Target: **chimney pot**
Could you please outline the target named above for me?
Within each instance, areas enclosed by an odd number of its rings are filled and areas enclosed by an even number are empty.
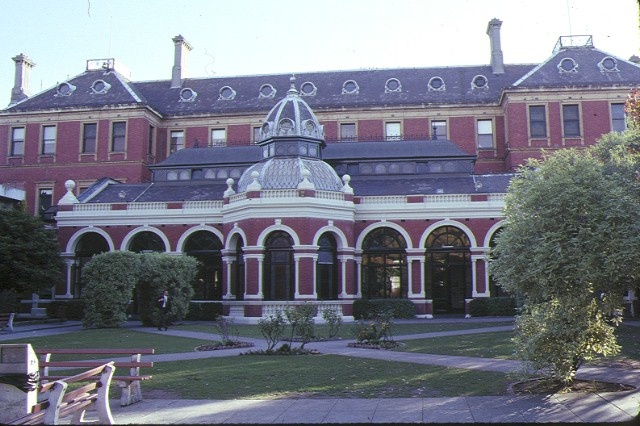
[[[504,67],[503,54],[501,48],[500,30],[502,23],[499,19],[495,18],[488,22],[487,30],[487,34],[490,38],[491,58],[490,62],[493,74],[504,74]]]

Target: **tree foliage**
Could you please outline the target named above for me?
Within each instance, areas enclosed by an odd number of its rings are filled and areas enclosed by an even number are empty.
[[[607,135],[594,147],[580,150],[574,149],[560,150],[551,155],[545,154],[542,161],[533,159],[521,168],[509,187],[505,209],[506,225],[497,238],[497,244],[491,255],[490,271],[501,286],[520,297],[524,304],[517,320],[516,347],[519,356],[537,368],[544,368],[554,377],[566,382],[570,381],[583,361],[599,355],[614,355],[618,349],[612,324],[620,312],[626,291],[637,285],[640,274],[640,192],[638,177],[640,158],[635,147],[640,138],[635,130]]]
[[[140,265],[139,255],[126,251],[117,251],[95,255],[83,270],[83,277],[87,283],[81,294],[85,301],[85,313],[82,326],[90,328],[99,328],[118,327],[127,321],[127,308],[131,300],[134,288],[137,282]]]
[[[34,217],[23,211],[12,209],[8,210],[0,210],[0,291],[10,294],[37,293],[42,289],[48,289],[64,282],[64,263],[59,255],[55,232],[45,228],[43,223],[39,218]]]
[[[164,253],[146,253],[139,255],[141,262],[138,277],[139,281],[136,288],[138,305],[140,310],[141,319],[144,325],[153,325],[158,323],[159,312],[156,302],[164,290],[169,290],[170,306],[169,318],[183,319],[186,315],[193,292],[192,284],[197,272],[197,260],[189,256],[175,256]]]

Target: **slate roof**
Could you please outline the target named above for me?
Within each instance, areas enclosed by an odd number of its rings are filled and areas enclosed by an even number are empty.
[[[174,181],[170,182],[161,182],[141,184],[111,184],[93,197],[89,202],[92,203],[112,203],[133,202],[168,202],[191,201],[222,200],[224,191],[227,189],[226,183],[219,181]],[[125,197],[120,196],[121,192]]]

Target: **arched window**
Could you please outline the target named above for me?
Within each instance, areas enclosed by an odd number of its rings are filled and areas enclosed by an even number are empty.
[[[84,267],[91,259],[94,255],[110,251],[109,250],[109,246],[104,237],[97,233],[93,232],[89,232],[82,235],[76,244],[75,255],[76,262],[75,262],[73,274],[73,287],[74,297],[78,298],[81,296],[81,292],[84,285],[82,278],[82,271]]]
[[[294,275],[293,241],[290,235],[282,231],[275,231],[267,237],[265,245],[265,254],[263,276],[263,294],[265,300],[293,300],[295,288]]]
[[[381,298],[407,298],[407,289],[406,241],[399,232],[391,228],[383,227],[371,231],[366,237],[363,243],[362,270],[362,290],[366,299]]]
[[[444,226],[434,230],[428,237],[426,243],[426,260],[425,264],[426,272],[426,293],[427,299],[433,299],[433,313],[465,313],[465,298],[471,298],[472,276],[470,256],[470,241],[464,232],[458,228],[451,226]]]
[[[318,251],[318,258],[316,268],[316,277],[317,295],[320,300],[336,300],[338,297],[338,266],[336,250],[337,246],[335,238],[329,233],[324,233],[318,241],[319,248]]]
[[[193,285],[194,292],[193,299],[198,300],[222,300],[222,255],[221,257],[222,244],[219,238],[214,234],[208,231],[201,230],[195,232],[188,237],[184,246],[184,252],[188,255],[194,257],[199,261],[196,279]]]
[[[134,236],[129,243],[128,250],[136,253],[153,252],[165,252],[166,248],[161,238],[156,234],[152,232],[148,231],[142,231]]]

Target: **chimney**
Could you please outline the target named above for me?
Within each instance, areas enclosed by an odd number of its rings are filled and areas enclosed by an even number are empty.
[[[503,54],[501,49],[500,30],[502,23],[499,19],[495,18],[488,22],[487,31],[486,32],[490,39],[491,57],[490,63],[491,65],[493,74],[504,74],[504,69]]]
[[[12,88],[10,105],[14,104],[28,98],[30,94],[29,86],[30,78],[30,70],[36,65],[27,56],[22,53],[11,59],[15,62],[15,78],[14,87]]]
[[[179,35],[172,39],[175,45],[174,64],[172,70],[171,88],[180,88],[182,85],[182,79],[187,76],[186,63],[186,54],[193,49],[190,44],[185,40],[183,36]]]

